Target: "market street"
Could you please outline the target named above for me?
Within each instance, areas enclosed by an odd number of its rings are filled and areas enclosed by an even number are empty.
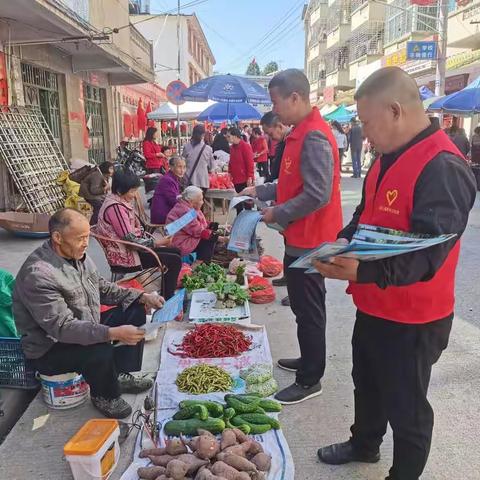
[[[422,480],[476,480],[480,469],[480,460],[476,452],[478,425],[480,418],[479,378],[480,362],[480,321],[477,314],[480,259],[477,254],[480,225],[480,200],[477,195],[477,202],[471,214],[469,225],[463,241],[462,254],[457,274],[457,316],[448,348],[434,368],[430,390],[430,399],[435,411],[435,427],[430,457]],[[354,317],[354,309],[350,300],[344,293],[345,283],[328,281],[327,369],[323,382],[323,395],[300,404],[286,407],[280,418],[295,462],[296,480],[383,480],[392,461],[392,440],[389,432],[381,449],[382,460],[376,465],[353,464],[337,467],[320,464],[316,457],[316,448],[330,443],[347,439],[353,415],[353,389],[350,375],[351,365],[350,341]],[[63,443],[88,419],[97,415],[90,403],[74,410],[52,411],[45,426],[32,433],[33,419],[49,412],[38,395],[25,414],[0,448],[0,478],[22,479],[31,477],[63,480],[71,478],[68,465],[62,457]],[[267,326],[273,359],[297,354],[295,328],[291,311],[278,303],[285,293],[283,288],[277,290],[277,302],[267,305],[252,305],[253,321]],[[0,239],[3,247],[0,252],[0,264],[15,275],[25,257],[41,242],[17,239],[1,230]],[[362,182],[355,179],[343,178],[344,223],[348,221],[359,198]],[[260,232],[267,253],[280,258],[282,254],[282,238],[272,230],[261,227]],[[157,368],[160,343],[159,339],[146,345],[144,371],[152,371]],[[119,467],[111,478],[118,479],[129,463],[134,434],[122,446],[122,456]],[[107,267],[97,243],[91,241],[90,252],[102,273],[107,276]],[[282,388],[292,381],[292,374],[276,368],[274,373]],[[142,396],[135,398],[135,408],[141,404]],[[133,403],[133,396],[128,395],[128,401]]]

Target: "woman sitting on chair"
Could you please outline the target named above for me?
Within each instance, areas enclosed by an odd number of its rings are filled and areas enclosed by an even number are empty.
[[[164,224],[167,216],[171,209],[175,206],[177,199],[181,192],[181,184],[186,171],[186,164],[184,159],[178,156],[174,156],[169,159],[170,171],[161,178],[156,186],[151,205],[151,222],[154,224]]]
[[[135,211],[133,203],[141,182],[137,176],[121,172],[116,172],[113,177],[112,188],[112,193],[107,196],[99,212],[96,233],[113,240],[108,242],[102,242],[104,246],[109,265],[115,267],[117,272],[126,273],[134,272],[158,266],[154,257],[146,251],[117,242],[123,240],[154,250],[167,270],[165,277],[165,299],[170,298],[174,293],[182,263],[179,249],[170,247],[171,238],[155,238],[145,233]]]
[[[202,189],[195,186],[189,186],[183,192],[177,203],[170,212],[167,217],[167,225],[180,218],[192,209],[195,209],[197,214],[196,218],[173,236],[172,245],[180,249],[182,256],[188,255],[192,253],[196,253],[198,261],[209,263],[212,259],[214,253],[214,249],[217,241],[223,242],[227,239],[218,235],[217,231],[218,227],[218,223],[208,223],[201,209],[204,202]]]

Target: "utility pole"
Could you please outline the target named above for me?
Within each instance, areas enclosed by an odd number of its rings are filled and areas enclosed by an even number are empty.
[[[435,96],[443,96],[445,92],[446,65],[448,37],[448,10],[449,12],[448,0],[438,0],[438,6],[439,16],[437,26],[439,37],[437,59],[435,85]]]
[[[177,5],[177,43],[178,47],[177,56],[177,80],[180,80],[181,68],[181,64],[180,41],[180,16],[181,0],[178,0]],[[181,146],[181,138],[180,119],[179,106],[177,102],[177,134],[177,154],[181,153],[180,152]]]

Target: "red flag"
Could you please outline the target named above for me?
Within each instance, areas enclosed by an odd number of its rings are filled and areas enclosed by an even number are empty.
[[[152,120],[148,119],[148,114],[151,113],[152,109],[151,105],[151,101],[148,101],[147,106],[145,111],[145,115],[147,119],[147,127],[153,127],[155,124],[154,120]]]
[[[142,130],[140,131],[145,132],[146,128],[146,115],[145,111],[143,107],[143,102],[141,98],[140,97],[138,101],[137,112],[137,122],[138,130]],[[137,132],[134,133],[138,133],[138,131]]]
[[[161,129],[163,133],[166,133],[168,130],[168,125],[166,121],[162,121],[161,124]]]

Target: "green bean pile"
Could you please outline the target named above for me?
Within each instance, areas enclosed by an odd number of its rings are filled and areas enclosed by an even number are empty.
[[[229,391],[233,385],[233,381],[230,375],[224,370],[218,367],[206,364],[199,364],[185,369],[177,376],[176,383],[179,391],[192,394],[202,394],[221,391]]]

